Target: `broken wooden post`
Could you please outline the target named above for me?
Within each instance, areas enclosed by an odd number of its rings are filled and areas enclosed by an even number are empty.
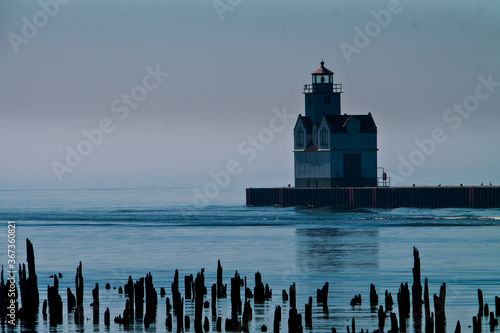
[[[237,270],[235,273],[235,277],[231,279],[231,324],[234,330],[241,325],[238,320],[238,316],[241,312],[241,292],[240,290],[242,281]]]
[[[376,289],[374,284],[370,284],[370,306],[372,307],[376,307],[378,304],[378,296],[376,292]]]
[[[179,308],[178,308],[176,313],[177,321],[177,332],[183,332],[184,330],[183,324],[184,318],[184,298],[181,298],[181,302]]]
[[[253,317],[253,313],[250,302],[247,300],[245,300],[244,308],[242,318],[242,330],[246,332],[248,332],[248,325],[249,321],[251,321]]]
[[[143,277],[136,281],[134,285],[135,303],[135,317],[138,319],[143,319],[144,307],[144,279]]]
[[[394,304],[392,294],[387,291],[389,290],[386,290],[385,293],[385,307],[387,311],[392,311],[392,308]]]
[[[154,287],[153,282],[153,278],[150,272],[149,274],[146,274],[145,280],[145,297],[146,309],[144,317],[144,323],[149,324],[155,321],[156,317],[157,305],[157,293]]]
[[[82,262],[80,261],[79,265],[76,270],[75,282],[76,298],[75,322],[78,325],[83,325],[84,321],[84,284],[83,276],[82,271]]]
[[[357,294],[359,295],[356,295],[351,299],[350,304],[351,306],[355,306],[363,304],[362,303],[362,299],[361,294]]]
[[[479,306],[478,317],[482,317],[483,316],[484,308],[483,298],[483,294],[481,289],[478,289],[477,294],[478,292],[478,300]]]
[[[381,332],[383,332],[385,325],[386,314],[384,310],[382,305],[379,306],[378,315],[378,328],[379,328]]]
[[[134,293],[135,295],[134,288],[134,284],[133,280],[131,276],[129,276],[127,284],[124,287],[125,291],[125,295],[127,295],[129,300],[130,300],[130,310],[129,314],[130,318],[129,317],[130,321],[133,321],[134,317],[134,304],[135,306],[134,297]]]
[[[93,323],[94,325],[98,325],[99,323],[99,298],[99,284],[97,283],[96,282],[95,287],[92,291],[93,301],[92,305],[93,309]]]
[[[67,311],[68,313],[72,311],[76,306],[76,299],[70,288],[68,286],[67,291]]]
[[[191,299],[193,298],[192,294],[193,286],[193,276],[192,274],[188,276],[185,276],[184,280],[185,290],[185,298],[186,300]]]
[[[181,294],[179,290],[179,273],[177,269],[176,268],[174,277],[174,281],[171,286],[172,294],[173,307],[174,313],[177,313],[177,308],[181,307],[180,306],[181,300]]]
[[[109,308],[107,308],[104,314],[104,324],[105,326],[109,326],[110,324],[110,313]]]
[[[495,326],[499,325],[498,324],[498,318],[496,318],[495,319],[494,314],[495,313],[491,312],[489,313],[490,321],[489,320],[490,329],[491,332],[494,331]]]
[[[422,296],[421,273],[421,267],[419,253],[418,249],[415,246],[413,249],[414,262],[414,266],[412,270],[413,274],[412,298],[413,302],[413,314],[414,318],[421,318],[422,314]]]
[[[218,260],[217,277],[217,297],[218,299],[227,297],[227,285],[224,285],[223,282],[223,270],[221,264],[220,259]]]
[[[308,303],[305,304],[305,327],[311,329],[312,329],[312,297],[309,297],[309,299]]]
[[[21,319],[31,324],[35,322],[39,307],[39,295],[37,281],[37,277],[35,269],[35,259],[33,245],[27,237],[26,239],[27,259],[28,271],[27,273],[25,264],[19,266],[19,289],[21,298],[22,306],[19,312]]]
[[[288,325],[289,333],[297,333],[301,331],[302,329],[302,319],[300,314],[298,314],[297,309],[294,307],[289,310],[289,314]]]
[[[459,320],[458,319],[457,323],[454,333],[461,333],[461,325]]]
[[[210,327],[210,323],[208,317],[205,316],[203,327],[204,331],[207,332],[209,331]]]
[[[202,326],[203,314],[203,308],[204,286],[204,278],[203,274],[204,270],[202,268],[201,272],[198,272],[195,282],[195,324],[194,324],[196,332],[201,332],[203,328]]]
[[[290,308],[296,308],[296,286],[294,282],[290,287],[289,289],[290,301]]]
[[[440,294],[438,297],[435,293],[434,296],[435,330],[436,333],[443,333],[445,330],[445,321],[446,323],[445,314],[445,310],[446,288],[446,283],[443,283],[443,284],[440,289]]]
[[[281,307],[279,306],[277,306],[275,310],[274,317],[273,327],[273,331],[274,333],[278,333],[280,331],[281,313]]]
[[[500,317],[500,297],[496,296],[495,297],[495,315],[498,317]]]
[[[283,289],[282,292],[282,300],[283,302],[287,302],[289,298],[287,293],[285,289]]]
[[[49,320],[50,326],[55,326],[58,324],[62,324],[63,317],[63,313],[62,306],[63,306],[61,297],[58,290],[59,284],[57,276],[54,276],[54,286],[49,285],[47,290],[47,294],[49,309]]]
[[[391,333],[398,333],[398,331],[399,331],[397,318],[395,313],[391,313],[390,315],[391,323]]]
[[[472,330],[473,328],[473,333],[480,333],[481,331],[481,326],[477,316],[474,316],[472,322],[473,320]]]
[[[211,302],[212,312],[212,316],[215,317],[217,316],[217,285],[214,283],[211,288]]]

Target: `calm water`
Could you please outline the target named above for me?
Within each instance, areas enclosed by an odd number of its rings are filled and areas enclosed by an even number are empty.
[[[422,278],[429,277],[430,294],[439,293],[439,286],[444,282],[448,283],[446,304],[448,332],[453,331],[457,321],[461,321],[463,331],[471,331],[472,318],[477,312],[477,289],[482,288],[487,303],[493,306],[495,294],[500,296],[500,210],[439,209],[433,210],[403,208],[391,210],[345,210],[290,208],[249,208],[244,206],[244,188],[234,188],[224,191],[212,204],[205,207],[194,207],[191,203],[193,193],[191,187],[88,185],[61,189],[40,186],[36,188],[18,187],[0,191],[0,220],[6,233],[8,220],[16,220],[17,262],[25,262],[24,238],[29,238],[34,245],[41,300],[46,299],[46,286],[53,283],[50,275],[61,272],[60,289],[64,305],[64,323],[51,331],[76,331],[73,315],[66,313],[66,287],[74,288],[74,276],[78,263],[82,260],[85,283],[85,316],[89,318],[82,329],[89,331],[126,331],[112,322],[109,329],[92,325],[91,290],[96,282],[100,284],[101,309],[110,308],[112,319],[123,312],[126,300],[114,290],[105,290],[104,285],[109,282],[114,288],[124,285],[130,275],[136,280],[151,272],[156,289],[165,288],[169,297],[175,269],[179,269],[181,283],[184,275],[195,274],[205,267],[206,286],[216,282],[217,259],[221,260],[224,271],[224,282],[229,284],[236,269],[247,278],[249,286],[253,289],[255,272],[260,271],[264,280],[273,290],[273,299],[264,305],[253,305],[254,317],[249,328],[256,333],[264,323],[271,331],[275,306],[283,305],[282,331],[287,331],[288,305],[281,301],[281,292],[295,282],[297,286],[299,312],[304,313],[304,305],[326,281],[330,283],[328,317],[313,303],[313,332],[331,332],[331,326],[344,333],[351,319],[356,318],[356,329],[377,329],[377,316],[369,307],[369,286],[374,282],[382,304],[384,290],[389,290],[395,297],[401,282],[412,284],[413,246],[419,248],[422,265]],[[147,331],[165,331],[165,299],[159,298],[157,323]],[[230,301],[221,299],[218,306],[219,316],[230,317]],[[363,294],[363,306],[353,308],[348,305],[354,294]],[[5,252],[0,263],[7,265],[7,239],[4,235],[0,241],[0,246]],[[194,318],[194,304],[186,300],[185,313]],[[38,331],[49,331],[48,323],[39,317]],[[142,325],[135,325],[132,330],[145,330]],[[411,318],[408,322],[410,332],[414,331]],[[484,331],[490,330],[483,319]],[[210,309],[204,314],[211,318]]]

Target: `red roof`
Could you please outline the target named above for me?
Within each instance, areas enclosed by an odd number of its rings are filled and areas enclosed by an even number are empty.
[[[310,74],[314,74],[312,75],[320,74],[335,74],[324,66],[324,61],[321,61],[321,67],[315,71]]]

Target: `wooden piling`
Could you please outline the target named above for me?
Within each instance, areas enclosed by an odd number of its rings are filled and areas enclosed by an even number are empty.
[[[477,294],[478,292],[478,300],[479,306],[478,317],[484,316],[483,315],[484,311],[483,294],[481,289],[478,289]]]
[[[195,320],[194,318],[195,323],[194,327],[196,332],[201,332],[203,328],[202,326],[203,314],[203,303],[204,291],[203,293],[204,287],[204,276],[203,274],[204,270],[202,269],[200,273],[199,271],[195,280]]]
[[[183,327],[184,319],[184,298],[182,298],[176,313],[177,321],[177,332],[183,332],[184,330],[184,325]]]
[[[96,282],[95,287],[92,291],[93,301],[93,323],[94,325],[98,325],[99,323],[99,312],[100,310],[99,305],[100,307],[99,300],[99,284],[97,283]]]
[[[414,266],[412,270],[413,276],[412,296],[413,304],[413,316],[417,319],[422,317],[422,296],[421,273],[421,267],[419,253],[418,249],[415,246],[413,249],[414,262]]]
[[[84,321],[84,303],[83,305],[84,299],[84,283],[82,271],[82,262],[80,261],[78,266],[76,270],[75,282],[76,298],[75,321],[76,325],[82,325]]]
[[[106,310],[104,314],[104,324],[105,326],[109,326],[110,324],[110,313],[109,308],[106,308]]]
[[[254,297],[254,302],[257,303],[264,303],[265,299],[265,290],[264,285],[262,282],[262,277],[259,271],[255,274],[255,278]]]
[[[461,333],[461,326],[460,321],[457,321],[457,323],[454,333]]]
[[[193,276],[192,274],[188,276],[185,276],[184,280],[185,290],[185,298],[186,300],[194,298],[192,297],[192,293],[194,285]]]
[[[386,290],[385,293],[385,307],[387,311],[391,311],[394,304],[392,294],[390,293]]]
[[[383,332],[385,325],[386,314],[384,310],[382,305],[380,305],[378,311],[378,327],[381,332]]]
[[[237,270],[235,273],[235,277],[231,279],[231,324],[233,328],[240,326],[238,316],[241,312],[241,292],[240,290],[242,281]]]
[[[223,282],[223,269],[221,265],[220,259],[218,260],[217,275],[217,297],[218,299],[227,297],[227,285],[224,285]]]
[[[70,288],[68,286],[67,291],[67,311],[68,313],[72,311],[76,306],[76,299]]]
[[[137,319],[141,319],[143,318],[144,308],[144,279],[143,277],[136,281],[134,285],[135,303],[135,318]]]
[[[273,332],[275,333],[279,333],[280,331],[281,313],[281,306],[277,306],[275,310],[274,317],[273,328]]]
[[[370,286],[370,306],[372,307],[376,307],[378,304],[378,297],[375,286],[376,285],[372,284]]]
[[[157,293],[154,287],[152,273],[147,273],[144,281],[145,283],[145,299],[146,309],[144,317],[144,322],[148,324],[152,323],[156,320],[157,302]]]
[[[211,302],[212,312],[212,316],[215,317],[217,316],[217,285],[214,283],[211,288]]]
[[[395,313],[391,313],[390,317],[391,321],[391,328],[390,333],[398,333],[399,331],[397,318]]]
[[[290,302],[290,308],[296,308],[296,284],[294,283],[290,286],[289,291],[289,292],[290,298],[289,296]]]
[[[63,318],[63,311],[62,309],[63,305],[61,297],[59,294],[59,284],[57,276],[54,276],[54,285],[52,286],[49,285],[47,289],[47,294],[49,310],[49,320],[50,326],[55,326],[58,324],[62,324]]]
[[[496,296],[495,297],[495,315],[498,317],[500,317],[500,297]]]
[[[434,296],[434,302],[435,324],[435,332],[438,333],[444,333],[445,331],[445,325],[446,321],[445,310],[446,288],[446,283],[443,283],[443,284],[440,289],[440,294],[438,297],[435,293]]]
[[[309,299],[308,303],[305,304],[305,327],[309,329],[312,329],[312,297],[309,297]]]
[[[33,246],[29,239],[26,237],[27,261],[28,268],[26,272],[25,264],[19,267],[19,288],[21,299],[22,307],[19,312],[21,319],[30,324],[34,324],[39,308],[39,294],[37,281],[37,277],[35,269],[35,259]]]

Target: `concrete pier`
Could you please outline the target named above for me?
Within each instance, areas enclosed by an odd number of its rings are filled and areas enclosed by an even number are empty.
[[[322,188],[292,188],[288,187],[278,188],[246,188],[246,206],[275,206],[286,207],[297,206],[322,207],[369,208],[393,208],[402,207],[425,208],[500,208],[500,186],[421,186],[417,187],[356,187]]]

